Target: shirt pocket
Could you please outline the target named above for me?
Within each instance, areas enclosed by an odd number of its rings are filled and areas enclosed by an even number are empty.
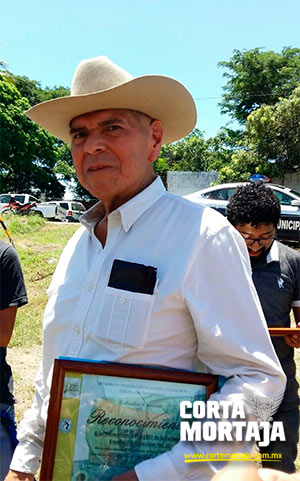
[[[101,311],[101,325],[105,328],[101,336],[105,342],[109,344],[109,347],[117,350],[121,348],[126,349],[138,349],[143,347],[147,341],[155,295],[144,294],[127,291],[106,286]]]

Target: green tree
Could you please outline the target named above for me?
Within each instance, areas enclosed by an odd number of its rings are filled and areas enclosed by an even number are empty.
[[[249,181],[251,175],[257,173],[263,174],[268,176],[272,178],[273,170],[271,165],[265,160],[259,158],[255,152],[248,149],[241,149],[232,154],[231,158],[229,162],[219,169],[219,174],[218,183],[231,182],[236,182]]]
[[[221,169],[230,162],[233,154],[239,150],[241,150],[245,145],[244,133],[240,130],[234,130],[224,127],[222,127],[215,137],[210,138],[207,142],[208,156],[208,170],[217,171]]]
[[[278,176],[283,177],[285,172],[300,171],[300,87],[297,87],[293,92],[288,99],[282,99],[273,106],[263,106],[249,116],[246,125],[246,135],[248,139],[248,145],[256,154],[260,158],[266,161],[272,162],[273,169],[277,171]]]
[[[226,69],[223,76],[228,79],[224,89],[223,99],[220,105],[222,113],[228,113],[234,119],[244,124],[249,114],[260,107],[264,104],[273,105],[281,98],[287,98],[300,82],[300,48],[284,47],[280,53],[276,53],[272,51],[264,51],[260,48],[256,48],[252,50],[234,50],[233,55],[229,61],[221,61],[218,65]]]
[[[173,171],[179,170],[184,171],[206,171],[208,167],[207,146],[206,142],[201,131],[195,128],[190,134],[180,141],[170,144],[162,146],[159,159],[155,162],[154,167],[157,173],[162,176],[163,180],[166,181],[166,174],[168,170]]]
[[[70,94],[70,89],[66,87],[59,86],[52,87],[54,88],[46,87],[44,90],[41,86],[40,81],[32,80],[25,76],[14,75],[10,73],[10,76],[14,84],[19,91],[22,96],[28,99],[30,106],[34,106],[38,103],[49,100],[59,97],[66,96]]]
[[[56,139],[31,121],[25,116],[24,111],[30,107],[28,100],[22,96],[17,89],[6,76],[0,74],[0,188],[2,192],[13,191],[23,191],[39,195],[43,193],[50,197],[62,197],[64,190],[64,186],[59,182],[55,173],[55,168],[58,158],[58,148],[56,143]]]

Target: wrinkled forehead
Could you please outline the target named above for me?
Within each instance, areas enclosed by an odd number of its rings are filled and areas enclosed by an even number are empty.
[[[74,123],[77,123],[77,121],[86,120],[97,117],[99,119],[104,120],[111,117],[118,118],[126,120],[131,119],[140,122],[145,119],[152,120],[151,117],[144,113],[139,111],[128,109],[117,109],[108,109],[98,110],[81,114],[81,115],[74,117],[70,122],[70,127],[74,126]]]

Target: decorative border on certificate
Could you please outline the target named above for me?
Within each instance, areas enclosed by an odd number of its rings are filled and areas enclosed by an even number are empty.
[[[40,481],[107,481],[147,459],[155,457],[173,447],[180,439],[180,402],[184,400],[197,401],[206,401],[212,393],[218,389],[218,376],[187,371],[114,363],[64,359],[55,359],[40,477]]]

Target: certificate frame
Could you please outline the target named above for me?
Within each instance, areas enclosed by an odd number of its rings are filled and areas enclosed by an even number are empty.
[[[268,328],[269,333],[271,337],[281,337],[290,336],[295,334],[299,334],[300,330],[299,328],[279,327],[270,327],[272,328]]]
[[[209,374],[160,367],[146,366],[65,358],[61,358],[54,361],[54,365],[47,420],[40,476],[40,481],[89,481],[93,479],[82,469],[76,478],[74,471],[74,465],[76,465],[76,450],[80,452],[80,443],[85,443],[86,439],[82,440],[78,434],[82,425],[78,420],[80,416],[85,420],[84,413],[81,413],[81,404],[85,406],[83,399],[100,395],[84,391],[82,385],[90,385],[91,381],[97,386],[112,384],[112,389],[122,390],[118,387],[128,383],[141,386],[146,396],[138,397],[139,408],[138,413],[143,409],[147,412],[148,406],[146,399],[149,389],[155,395],[155,399],[166,398],[166,392],[172,393],[182,391],[183,400],[186,393],[193,393],[197,388],[205,402],[218,388],[218,376]],[[73,446],[69,449],[70,442],[66,442],[69,426],[72,425]],[[101,395],[97,402],[108,402],[105,398]],[[76,410],[76,416],[68,415],[71,404],[73,414]],[[94,416],[91,422],[96,425],[100,421]],[[156,416],[166,416],[166,412],[159,413],[159,407]],[[108,477],[96,475],[98,479],[112,479]],[[136,425],[141,425],[144,421],[135,421]],[[127,412],[133,412],[132,407],[127,407]],[[129,440],[136,434],[131,431]],[[85,438],[87,436],[87,427],[91,426],[86,424]],[[143,427],[142,433],[148,432]],[[90,422],[91,414],[86,423]],[[139,387],[136,391],[140,394]],[[126,394],[122,399],[127,399]],[[82,411],[86,410],[82,406]],[[163,422],[159,425],[164,426]]]

